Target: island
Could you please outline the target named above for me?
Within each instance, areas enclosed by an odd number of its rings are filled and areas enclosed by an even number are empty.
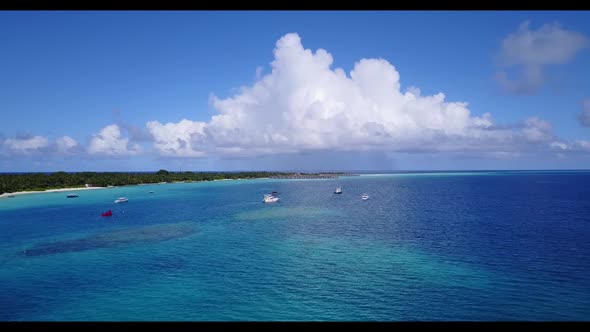
[[[76,172],[68,173],[63,171],[51,173],[8,173],[0,174],[0,195],[10,194],[19,192],[40,191],[85,188],[99,188],[115,186],[183,182],[190,182],[268,178],[296,179],[301,178],[335,178],[345,173],[305,173],[271,172],[193,172],[189,171],[181,172],[172,172],[162,169],[156,172]]]

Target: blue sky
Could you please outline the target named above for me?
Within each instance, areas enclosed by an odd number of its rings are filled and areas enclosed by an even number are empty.
[[[323,169],[483,169],[590,168],[590,120],[590,103],[583,103],[590,98],[590,13],[557,11],[509,12],[388,11],[288,12],[225,11],[51,12],[0,12],[0,171],[156,170],[161,168],[191,170],[290,169],[318,170]],[[429,97],[443,92],[444,100],[431,102]],[[336,68],[344,70],[344,76],[334,77]],[[421,90],[409,97],[409,87]],[[353,69],[363,80],[351,78]],[[330,60],[317,52],[324,48]],[[505,71],[508,81],[497,78]],[[360,59],[374,59],[359,66]],[[449,113],[448,107],[461,109]]]

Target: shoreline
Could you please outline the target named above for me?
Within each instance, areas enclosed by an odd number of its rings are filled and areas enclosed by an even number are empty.
[[[69,188],[49,189],[41,191],[24,191],[9,193],[0,194],[0,199],[5,199],[10,197],[8,196],[13,196],[31,194],[37,194],[57,192],[61,192],[83,190],[106,189],[121,187],[123,186],[115,186],[113,187],[91,187]],[[136,186],[147,185],[166,184],[189,183],[213,182],[220,181],[228,181],[251,180],[249,179],[238,178],[236,179],[217,179],[213,180],[191,181],[168,182],[162,183],[147,183],[139,184],[123,185],[126,186]],[[262,178],[254,178],[257,179],[271,179],[267,177]]]
[[[9,196],[13,196],[31,194],[45,193],[60,192],[72,191],[85,190],[106,189],[108,189],[108,187],[82,187],[78,188],[67,188],[53,189],[49,189],[41,191],[23,191],[11,193],[8,193],[0,194],[0,199],[7,198],[9,198]]]

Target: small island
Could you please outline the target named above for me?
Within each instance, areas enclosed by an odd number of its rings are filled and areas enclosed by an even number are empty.
[[[246,179],[269,178],[335,178],[345,173],[294,173],[272,172],[172,172],[162,169],[156,172],[83,172],[67,173],[62,171],[53,173],[38,173],[0,174],[0,195],[22,192],[32,192],[52,190],[56,191],[64,189],[81,189],[100,188],[116,186],[149,184],[183,182],[191,182]]]

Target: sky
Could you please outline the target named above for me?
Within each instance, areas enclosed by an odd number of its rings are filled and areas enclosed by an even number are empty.
[[[288,171],[539,169],[590,169],[590,11],[133,11],[0,11],[0,172],[75,171],[228,171],[251,170]]]

